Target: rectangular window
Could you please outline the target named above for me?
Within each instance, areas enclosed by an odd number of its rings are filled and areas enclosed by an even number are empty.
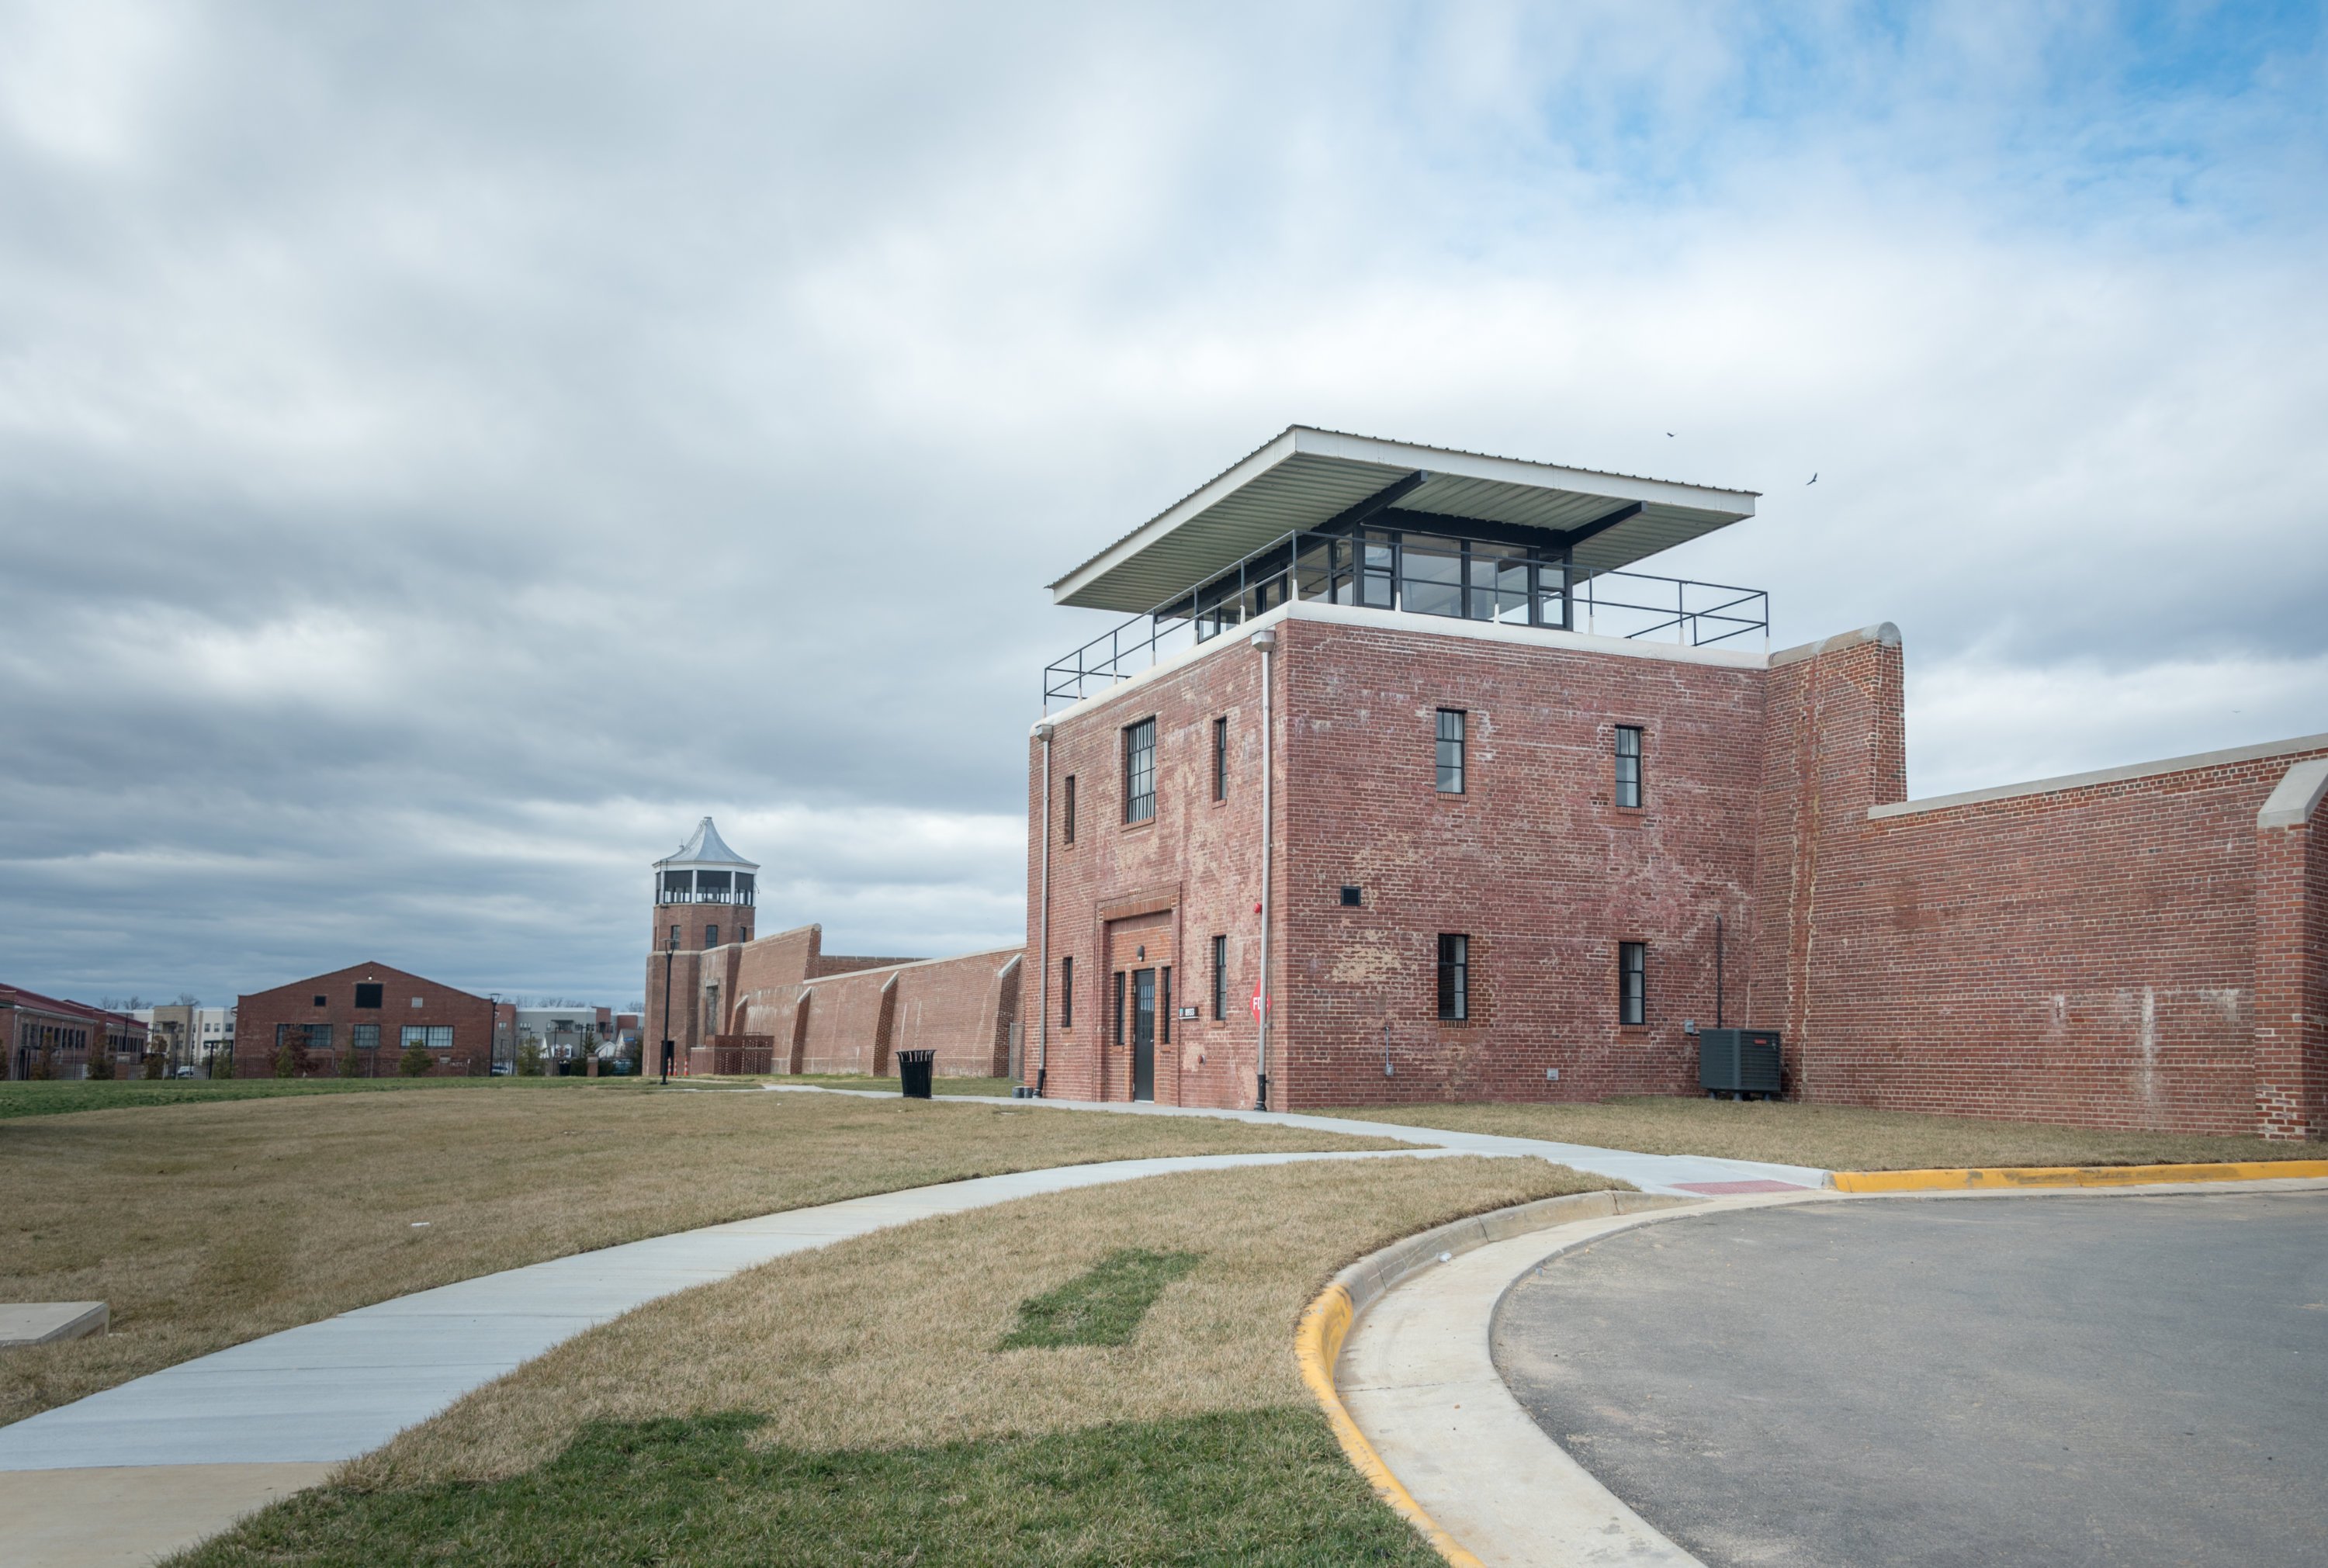
[[[1225,716],[1215,718],[1213,728],[1213,800],[1225,801],[1228,758],[1228,720]]]
[[[401,1047],[407,1049],[416,1047],[427,1047],[428,1029],[426,1026],[408,1025],[401,1028]]]
[[[1073,1028],[1075,991],[1074,986],[1074,959],[1070,956],[1060,960],[1060,1023],[1063,1029]]]
[[[1355,907],[1361,906],[1363,898],[1361,887],[1344,885],[1339,889],[1339,905],[1344,907]]]
[[[719,927],[715,924],[706,925],[704,944],[707,949],[715,948],[718,945],[718,936]]]
[[[1125,1041],[1126,972],[1114,972],[1113,980],[1112,1044],[1120,1047]]]
[[[1227,987],[1227,937],[1224,934],[1216,934],[1211,938],[1212,990],[1211,1001],[1211,1016],[1216,1022],[1225,1019]]]
[[[1618,807],[1639,809],[1643,803],[1642,771],[1642,728],[1620,726],[1615,729],[1615,803]]]
[[[1155,720],[1151,718],[1132,725],[1124,730],[1124,822],[1135,823],[1152,820],[1156,808],[1155,753]]]
[[[1642,1025],[1646,1017],[1646,944],[1638,941],[1619,944],[1619,998],[1620,1024]]]
[[[1465,711],[1441,709],[1437,711],[1437,788],[1441,793],[1461,793],[1465,792]]]
[[[1075,841],[1076,821],[1076,775],[1066,775],[1064,784],[1063,842],[1072,845]]]
[[[380,1044],[380,1026],[377,1024],[359,1024],[353,1025],[352,1046],[358,1051],[376,1051]]]
[[[452,1049],[454,1031],[452,1026],[428,1026],[427,1030],[427,1045],[430,1049],[448,1051]]]
[[[379,983],[360,983],[355,986],[354,1006],[360,1009],[378,1009],[383,1007],[383,986]]]
[[[311,1053],[328,1054],[333,1049],[333,1026],[328,1023],[318,1024],[311,1023],[305,1026],[305,1047]]]
[[[1158,1003],[1160,1031],[1160,1043],[1167,1045],[1170,1044],[1172,1017],[1171,967],[1168,965],[1159,969]]]
[[[1469,984],[1468,935],[1441,934],[1438,939],[1438,1018],[1447,1021],[1462,1021],[1468,1019]]]
[[[681,926],[674,925],[669,929],[669,944],[671,948],[676,949],[681,940]]]

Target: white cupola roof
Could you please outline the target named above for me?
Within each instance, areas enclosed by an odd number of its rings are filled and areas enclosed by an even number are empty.
[[[705,869],[756,871],[758,865],[737,854],[721,838],[709,815],[700,820],[695,831],[673,855],[653,864],[656,870]]]

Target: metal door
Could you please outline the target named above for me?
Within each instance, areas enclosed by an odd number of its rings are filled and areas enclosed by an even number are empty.
[[[1132,1098],[1136,1101],[1154,1100],[1154,1059],[1157,1012],[1157,973],[1153,968],[1137,970],[1132,972]]]

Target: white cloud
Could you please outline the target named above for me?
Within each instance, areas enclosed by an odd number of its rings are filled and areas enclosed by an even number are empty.
[[[2216,77],[2126,79],[2150,46],[2096,12],[1944,5],[1897,27],[1839,3],[1805,14],[1748,6],[1133,8],[667,7],[658,12],[225,10],[118,48],[96,8],[41,12],[61,40],[0,61],[0,909],[83,900],[80,925],[0,915],[0,948],[27,983],[213,991],[371,953],[474,983],[627,994],[637,983],[646,869],[705,811],[767,869],[764,922],[822,919],[834,946],[915,953],[1009,938],[1021,897],[1024,739],[1040,662],[1090,634],[1038,587],[1291,420],[1767,491],[1760,517],[1657,565],[1772,589],[1781,643],[1889,618],[1908,634],[1911,776],[1920,793],[2322,728],[2328,363],[2318,36],[2209,35]]]

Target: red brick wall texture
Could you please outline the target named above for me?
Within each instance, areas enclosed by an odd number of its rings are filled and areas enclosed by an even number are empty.
[[[386,965],[358,965],[237,999],[235,1072],[238,1076],[269,1076],[275,1070],[280,1026],[330,1025],[331,1049],[309,1053],[306,1075],[331,1076],[339,1072],[337,1057],[351,1046],[358,1024],[379,1026],[379,1047],[357,1053],[359,1076],[396,1076],[399,1070],[406,1026],[445,1027],[452,1030],[449,1048],[433,1053],[432,1073],[442,1075],[483,1075],[489,1070],[493,1004],[486,999]],[[381,1004],[377,1009],[356,1007],[358,984],[375,983],[381,987]]]
[[[1275,1107],[1463,1099],[1593,1099],[1619,1093],[1696,1093],[1694,1023],[1745,1024],[1784,1030],[1791,1094],[1828,1103],[2181,1131],[2328,1136],[2328,835],[2318,805],[2293,826],[2260,828],[2258,814],[2293,767],[2328,756],[2328,737],[1970,797],[1906,804],[1901,647],[1889,625],[1770,655],[1685,649],[1300,603],[1056,715],[1030,743],[1027,1077],[1058,1095],[1126,1098],[1131,1051],[1112,1016],[1116,972],[1171,964],[1174,1005],[1200,1008],[1156,1046],[1155,1098],[1170,1103],[1252,1104],[1263,1040],[1250,1004],[1260,970],[1263,656],[1249,634],[1272,626],[1269,1077]],[[1125,732],[1156,720],[1158,797],[1152,819],[1125,821]],[[1469,939],[1469,1017],[1440,1017],[1436,955],[1442,933]],[[1460,795],[1437,789],[1434,731],[1441,709],[1464,714],[1466,781]],[[1617,727],[1643,732],[1644,799],[1637,810],[1616,802]],[[1619,946],[1646,946],[1646,1018],[1619,1022]],[[1226,719],[1227,768],[1216,788],[1215,723]],[[1214,1019],[1214,953],[1225,952],[1222,1018]]]
[[[780,1073],[845,1073],[894,1075],[896,1050],[934,1048],[939,1075],[998,1076],[1007,1073],[1018,1009],[1020,964],[1016,948],[929,961],[825,954],[821,926],[809,925],[699,953],[681,952],[672,962],[671,1004],[677,1070],[710,1071],[718,1062],[757,1063],[749,1052],[766,1039],[770,1070]],[[646,1066],[651,1073],[660,1067],[664,953],[651,953],[647,972]],[[671,924],[659,908],[657,931]]]

